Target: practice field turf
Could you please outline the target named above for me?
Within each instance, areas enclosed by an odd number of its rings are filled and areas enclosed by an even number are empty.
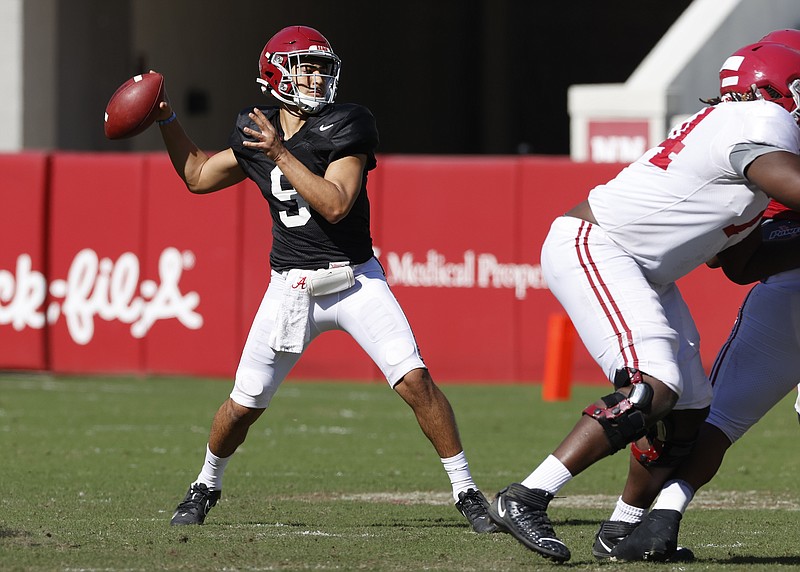
[[[408,406],[383,384],[287,382],[229,465],[222,500],[202,527],[169,527],[171,513],[200,468],[210,419],[230,389],[229,382],[197,379],[65,378],[4,373],[0,379],[0,570],[129,571],[389,570],[526,571],[560,566],[576,570],[800,570],[800,495],[798,489],[800,428],[789,396],[730,451],[720,474],[699,496],[683,520],[680,542],[693,548],[699,560],[691,564],[597,563],[590,553],[598,521],[608,517],[625,479],[626,452],[605,460],[572,481],[552,503],[550,513],[557,531],[574,553],[567,565],[551,564],[504,534],[475,535],[452,505],[447,479],[434,451],[419,430]],[[575,386],[570,402],[542,403],[540,385],[446,385],[442,388],[452,401],[475,479],[489,497],[508,483],[520,480],[559,443],[584,406],[607,390],[599,386]]]

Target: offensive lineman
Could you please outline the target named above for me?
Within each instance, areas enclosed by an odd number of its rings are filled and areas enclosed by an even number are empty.
[[[258,60],[262,90],[278,99],[279,107],[260,106],[240,112],[227,149],[210,157],[196,147],[179,124],[168,100],[161,103],[158,123],[173,166],[191,192],[201,194],[222,190],[249,177],[257,184],[269,205],[273,227],[270,282],[250,330],[235,377],[234,388],[213,419],[202,469],[170,521],[172,525],[200,525],[221,496],[223,473],[231,456],[245,439],[249,428],[268,406],[278,388],[310,342],[326,330],[344,330],[352,336],[382,371],[388,382],[412,409],[422,430],[434,446],[451,481],[454,502],[476,532],[494,532],[497,527],[487,515],[488,502],[473,481],[450,404],[429,375],[405,315],[389,289],[381,265],[373,255],[366,173],[376,167],[377,128],[371,112],[357,104],[334,104],[341,64],[327,40],[316,30],[301,25],[281,29],[267,43]]]
[[[800,268],[800,251],[796,248],[800,235],[800,214],[772,200],[766,211],[758,232],[753,232],[743,241],[709,261],[709,267],[721,266],[729,278],[739,284],[758,282],[746,296],[728,339],[719,352],[711,373],[713,396],[710,413],[701,427],[691,453],[676,469],[657,476],[653,473],[642,494],[642,477],[635,475],[633,462],[626,487],[610,520],[602,523],[593,548],[596,557],[622,560],[682,560],[691,555],[691,551],[676,547],[681,517],[670,511],[676,511],[682,515],[698,489],[710,481],[719,469],[728,449],[795,387],[800,359]],[[782,29],[766,34],[758,43],[779,43],[800,52],[800,30]],[[750,73],[762,73],[758,67],[745,71],[739,65],[737,89],[747,90]],[[724,64],[720,74],[722,93],[730,82],[731,71]],[[649,515],[646,510],[660,491],[660,495]],[[668,478],[661,491],[653,490],[653,484],[659,486]],[[643,520],[648,522],[638,530],[636,525]]]
[[[720,254],[712,264],[722,265],[727,275],[739,283],[753,282],[752,268],[745,268],[747,260],[754,260],[756,265],[771,255],[783,256],[785,263],[796,268],[772,274],[754,286],[746,296],[728,339],[721,349],[712,369],[713,398],[709,415],[700,428],[697,440],[688,456],[669,477],[649,513],[643,516],[641,526],[634,525],[607,555],[616,560],[673,560],[685,558],[689,550],[677,548],[680,520],[697,490],[710,481],[720,468],[727,450],[767,413],[775,405],[796,388],[800,359],[800,273],[798,262],[800,234],[800,214],[772,201],[759,231],[754,232],[743,242]],[[762,243],[767,247],[749,255],[751,249],[745,242]]]
[[[724,249],[736,244],[756,228],[771,197],[795,210],[800,206],[800,131],[796,122],[800,97],[800,54],[777,44],[765,44],[739,56],[736,70],[766,61],[768,73],[738,89],[736,71],[732,71],[725,102],[701,110],[671,132],[666,140],[623,170],[615,179],[592,190],[585,201],[554,221],[542,249],[541,265],[550,288],[566,310],[590,353],[614,384],[615,391],[585,409],[580,420],[560,444],[527,478],[502,490],[490,507],[490,515],[525,546],[553,560],[568,561],[571,553],[552,528],[546,509],[557,492],[579,472],[659,428],[663,446],[639,451],[645,460],[681,453],[685,445],[692,442],[711,400],[711,388],[699,358],[699,337],[693,320],[674,282]],[[657,423],[671,413],[670,424]]]

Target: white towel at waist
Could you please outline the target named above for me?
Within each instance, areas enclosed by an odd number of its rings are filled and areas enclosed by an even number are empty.
[[[310,297],[305,286],[305,280],[300,283],[302,278],[314,271],[298,269],[291,269],[285,276],[285,291],[279,307],[274,327],[271,333],[269,343],[273,350],[301,354],[310,337],[309,315],[310,311]],[[299,287],[292,286],[301,283]]]

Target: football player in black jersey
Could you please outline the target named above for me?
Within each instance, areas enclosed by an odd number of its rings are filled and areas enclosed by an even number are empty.
[[[455,505],[477,533],[498,530],[487,514],[488,502],[473,481],[450,404],[428,373],[405,315],[389,288],[382,267],[373,254],[366,174],[376,166],[377,131],[373,115],[362,105],[334,103],[341,64],[326,38],[309,26],[285,27],[268,41],[259,59],[261,89],[279,101],[278,107],[260,106],[240,112],[227,149],[210,156],[198,149],[178,122],[168,100],[160,103],[159,127],[174,167],[192,193],[211,193],[250,178],[257,184],[270,207],[272,222],[271,279],[248,336],[236,374],[234,388],[213,419],[203,467],[171,519],[171,525],[201,524],[221,495],[223,473],[228,461],[309,343],[324,331],[342,330],[350,334],[376,363],[390,384],[412,409],[422,430],[434,446],[451,481]]]

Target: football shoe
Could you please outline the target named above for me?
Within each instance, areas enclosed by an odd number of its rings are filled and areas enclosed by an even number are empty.
[[[547,514],[546,510],[553,495],[541,489],[530,489],[518,483],[513,483],[498,493],[497,498],[489,505],[489,514],[494,521],[526,547],[549,559],[560,562],[568,561],[571,556],[569,549],[561,540],[557,538]]]
[[[202,525],[210,509],[215,506],[221,495],[221,491],[211,490],[204,483],[196,483],[191,485],[184,499],[177,507],[172,517],[170,524],[174,526],[177,525]]]
[[[598,559],[607,559],[611,557],[611,553],[613,549],[620,541],[628,536],[639,524],[620,521],[615,521],[607,520],[602,522],[596,535],[594,544],[592,548],[592,554]]]
[[[458,494],[458,501],[455,505],[458,510],[468,521],[476,533],[493,533],[499,531],[499,527],[491,518],[488,513],[489,503],[483,494],[478,490],[472,488]]]
[[[682,514],[675,510],[657,509],[649,512],[644,519],[628,536],[621,540],[611,551],[611,558],[620,561],[663,561],[672,560],[678,551],[677,541]]]
[[[592,553],[598,560],[609,559],[616,559],[612,555],[613,549],[637,527],[639,523],[630,523],[622,521],[603,521],[595,537],[595,541],[592,549]],[[666,561],[673,562],[689,562],[695,560],[695,555],[691,549],[684,547],[678,546],[674,554],[672,554]]]

